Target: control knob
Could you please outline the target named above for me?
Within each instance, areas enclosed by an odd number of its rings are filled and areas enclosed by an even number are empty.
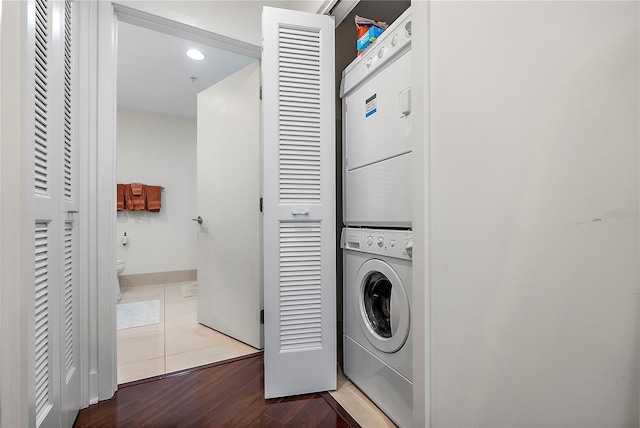
[[[405,248],[406,251],[409,257],[412,257],[413,242],[411,237],[407,242]]]
[[[382,248],[384,244],[384,237],[379,237],[377,243],[378,247]]]
[[[373,242],[373,238],[372,235],[368,235],[366,240],[367,246],[371,246]]]

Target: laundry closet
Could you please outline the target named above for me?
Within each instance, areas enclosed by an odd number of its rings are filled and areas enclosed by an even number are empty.
[[[365,394],[399,426],[408,426],[413,423],[412,347],[411,332],[412,269],[411,174],[412,159],[411,124],[411,23],[410,2],[365,2],[359,3],[336,29],[336,101],[337,229],[342,250],[337,252],[338,316],[339,361],[345,376]],[[357,57],[355,15],[387,23],[389,27]]]
[[[356,15],[378,20],[391,24],[405,11],[411,6],[411,1],[376,1],[362,0],[356,6],[340,24],[335,28],[335,81],[336,89],[335,93],[336,135],[335,139],[336,144],[336,241],[339,246],[343,225],[343,175],[342,171],[343,153],[343,127],[342,100],[340,96],[340,88],[343,70],[357,58],[357,50],[356,46],[357,32],[354,22]],[[338,299],[337,311],[339,318],[339,337],[342,333],[341,325],[342,309],[342,300]],[[336,264],[337,272],[342,272],[342,252],[338,250]],[[338,296],[342,296],[342,278],[339,274],[337,280]],[[339,345],[339,360],[342,364],[341,348]]]

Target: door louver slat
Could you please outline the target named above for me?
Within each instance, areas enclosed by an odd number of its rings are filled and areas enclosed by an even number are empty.
[[[73,325],[73,306],[74,301],[73,284],[73,222],[65,222],[64,245],[64,326],[65,372],[67,380],[72,375],[74,367],[74,344],[73,340],[74,336]]]
[[[322,346],[321,313],[321,231],[321,226],[319,222],[306,222],[304,223],[281,223],[280,228],[280,346],[282,350],[288,350]]]
[[[36,408],[36,420],[39,421],[43,419],[51,408],[51,367],[49,319],[49,269],[48,254],[49,248],[48,239],[49,231],[47,222],[35,224],[35,352]]]
[[[64,163],[63,177],[64,189],[64,197],[67,202],[73,200],[73,187],[72,164],[73,160],[72,141],[72,124],[73,122],[71,104],[72,106],[72,58],[71,51],[72,35],[71,30],[72,2],[65,0],[65,8],[64,21],[65,19],[64,49],[65,53],[64,58],[64,151],[63,155]]]
[[[40,424],[52,409],[52,398],[50,324],[49,273],[49,237],[48,222],[36,222],[35,227],[34,315],[35,383],[35,401],[36,425]],[[35,10],[34,75],[34,182],[36,195],[49,195],[49,153],[48,98],[49,32],[49,4],[44,0],[35,0]]]
[[[280,143],[279,158],[279,175],[280,201],[286,203],[319,203],[321,194],[320,162],[320,40],[318,32],[280,27],[278,47],[279,55],[278,73],[279,87],[279,139]]]
[[[36,194],[48,194],[49,187],[48,176],[48,108],[48,44],[49,36],[48,20],[49,6],[46,1],[38,0],[35,3],[36,20],[35,21],[35,116],[36,120],[35,127],[35,190]]]

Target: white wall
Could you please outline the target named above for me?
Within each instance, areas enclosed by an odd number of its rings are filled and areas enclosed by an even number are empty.
[[[639,240],[639,104],[639,11],[637,2],[433,2],[430,9],[431,89],[430,213],[432,426],[624,427],[639,426],[638,284]],[[610,215],[616,209],[621,217]]]
[[[126,268],[122,275],[197,269],[197,224],[190,220],[197,216],[196,182],[196,120],[128,109],[118,109],[117,138],[117,183],[141,182],[147,184],[164,186],[162,208],[158,213],[143,211],[119,211],[117,217],[117,258],[125,260]],[[125,246],[120,243],[125,231],[130,242]]]
[[[28,285],[33,284],[33,273],[23,266],[28,265],[29,255],[33,258],[30,242],[24,237],[33,237],[32,226],[25,219],[25,207],[30,207],[27,201],[32,199],[32,181],[23,180],[24,169],[33,158],[31,154],[28,159],[21,147],[21,141],[25,136],[23,132],[24,110],[21,106],[24,91],[21,82],[26,68],[24,63],[26,54],[21,48],[26,45],[27,24],[24,15],[27,6],[19,2],[3,2],[0,6],[0,85],[0,201],[0,327],[0,426],[25,426],[29,425],[28,351],[29,329],[27,305],[33,301],[26,298]]]

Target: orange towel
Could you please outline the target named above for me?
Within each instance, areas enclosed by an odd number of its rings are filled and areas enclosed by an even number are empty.
[[[125,204],[126,210],[132,210],[133,208],[133,195],[132,193],[130,184],[125,184],[124,186],[125,200]]]
[[[150,211],[159,212],[161,208],[162,202],[161,204],[162,196],[162,186],[151,186],[146,186],[147,194],[147,210]]]
[[[132,183],[125,186],[125,192],[126,206],[128,210],[140,211],[145,209],[146,193],[146,186],[140,183]]]
[[[132,194],[135,196],[141,196],[144,188],[144,184],[140,183],[131,183]]]
[[[123,184],[117,184],[117,211],[120,211],[125,209],[125,202],[124,189],[125,185]]]

